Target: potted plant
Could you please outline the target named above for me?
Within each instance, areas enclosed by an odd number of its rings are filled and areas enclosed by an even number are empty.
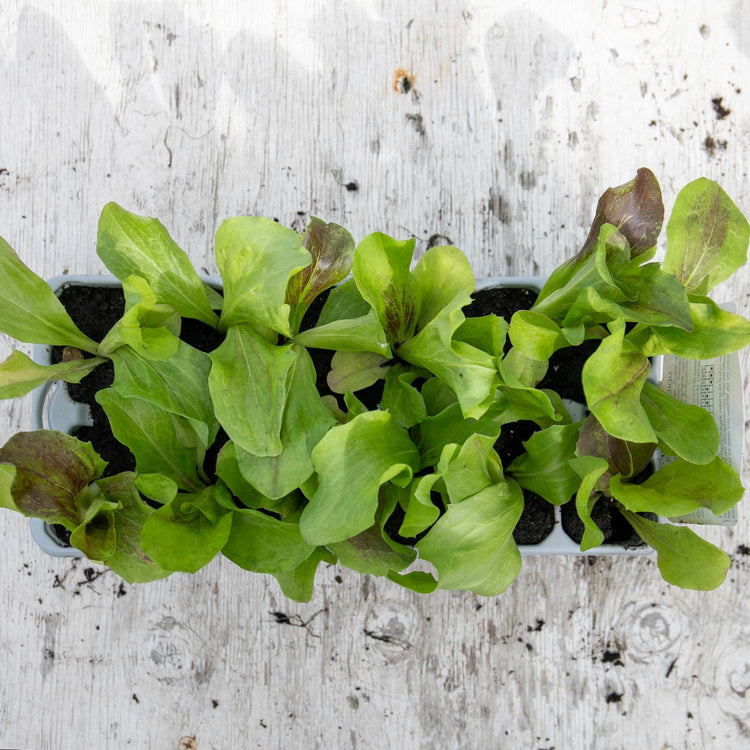
[[[0,397],[13,398],[60,379],[91,408],[93,421],[75,436],[49,428],[16,434],[0,450],[0,506],[67,528],[73,546],[132,582],[155,580],[176,571],[195,572],[220,553],[247,570],[274,575],[287,597],[310,599],[316,568],[323,561],[384,577],[419,592],[455,587],[490,596],[503,592],[521,569],[517,524],[564,505],[581,527],[580,550],[596,549],[605,539],[601,526],[627,524],[637,538],[654,548],[665,580],[687,588],[710,589],[722,583],[730,558],[684,526],[665,521],[704,508],[721,515],[738,503],[744,492],[737,471],[718,456],[720,434],[711,413],[673,397],[648,379],[654,358],[665,355],[706,360],[738,351],[750,342],[750,323],[705,296],[746,260],[749,225],[719,185],[701,178],[682,189],[667,227],[665,260],[652,263],[665,212],[654,174],[642,168],[634,180],[604,193],[584,247],[536,289],[522,290],[513,310],[494,309],[496,290],[477,291],[468,261],[456,247],[434,246],[411,265],[415,242],[372,233],[356,245],[345,228],[313,219],[301,235],[266,218],[238,216],[221,224],[214,244],[222,284],[203,281],[160,223],[109,203],[100,217],[96,251],[121,286],[109,292],[110,320],[95,299],[93,328],[60,301],[80,291],[69,285],[59,297],[0,240],[0,329],[18,340],[46,347],[50,363],[39,364],[16,350],[0,367]],[[651,461],[657,448],[667,461],[655,471]],[[408,570],[418,557],[433,570]]]

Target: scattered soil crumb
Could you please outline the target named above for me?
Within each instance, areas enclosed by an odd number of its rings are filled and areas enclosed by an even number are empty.
[[[728,140],[715,140],[711,135],[707,135],[704,141],[703,146],[705,150],[709,155],[711,157],[715,156],[717,148],[721,150],[726,150],[728,144]]]
[[[613,703],[620,703],[624,694],[625,693],[618,693],[612,690],[606,697],[606,701],[608,704]]]
[[[744,544],[740,544],[737,548],[736,552],[741,555],[746,556],[750,555],[750,547]]]
[[[536,620],[536,625],[533,627],[530,625],[527,626],[527,632],[537,632],[541,631],[546,622],[542,619],[538,618]]]
[[[723,106],[723,97],[716,97],[711,100],[714,111],[716,115],[716,120],[722,120],[729,116],[732,110],[728,108]]]
[[[606,663],[611,663],[617,666],[624,666],[619,650],[617,651],[605,650],[601,657],[601,662]]]
[[[320,614],[328,611],[326,607],[316,612],[306,620],[303,620],[301,616],[296,614],[290,615],[280,611],[273,611],[269,612],[274,618],[275,624],[282,624],[297,627],[304,628],[308,634],[314,637],[319,638],[309,627],[310,623]]]

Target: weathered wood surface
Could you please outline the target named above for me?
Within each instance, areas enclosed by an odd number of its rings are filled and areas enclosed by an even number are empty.
[[[719,179],[745,212],[750,211],[749,163],[750,145],[750,8],[747,2],[640,0],[589,2],[306,2],[219,0],[207,3],[10,2],[0,6],[0,231],[40,275],[104,271],[94,253],[97,213],[108,199],[161,218],[197,265],[214,271],[211,235],[222,218],[239,213],[267,214],[299,228],[311,213],[346,224],[359,237],[375,229],[417,238],[420,252],[433,234],[448,238],[469,254],[479,275],[546,273],[581,243],[601,189],[628,180],[642,164],[657,171],[669,207],[678,188],[700,174]],[[526,559],[521,575],[506,595],[493,601],[446,591],[426,598],[335,568],[320,571],[314,601],[302,606],[283,600],[274,581],[244,573],[221,558],[199,573],[145,586],[125,586],[109,572],[88,583],[83,564],[49,559],[34,546],[22,519],[0,512],[2,609],[0,613],[0,747],[7,748],[365,748],[745,748],[750,746],[750,558],[737,551],[750,543],[750,513],[745,509],[739,526],[707,534],[734,555],[727,583],[715,593],[684,592],[661,583],[653,559]],[[30,400],[1,404],[1,440],[28,425]],[[721,294],[738,299],[742,313],[750,313],[749,269]],[[275,622],[274,610],[310,622],[308,629]],[[0,356],[7,356],[13,343],[1,339]]]

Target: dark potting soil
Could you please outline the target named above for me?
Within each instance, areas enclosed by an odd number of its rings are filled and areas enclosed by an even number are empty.
[[[114,437],[105,413],[95,398],[96,393],[112,384],[114,377],[114,369],[112,363],[108,361],[96,368],[77,384],[65,384],[71,400],[88,405],[93,424],[80,426],[73,431],[73,435],[83,441],[91,442],[97,453],[108,463],[103,476],[108,476],[135,469],[135,460],[130,450]],[[123,316],[125,304],[124,296],[121,287],[70,285],[63,288],[58,297],[79,329],[95,341],[101,341],[111,328]],[[223,339],[223,335],[203,322],[183,318],[180,339],[202,351],[208,352],[217,347]],[[61,362],[63,347],[52,347],[51,358],[53,363]],[[84,353],[87,358],[92,355]],[[215,453],[213,457],[215,468]]]

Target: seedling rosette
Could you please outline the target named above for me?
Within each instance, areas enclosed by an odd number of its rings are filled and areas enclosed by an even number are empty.
[[[203,282],[162,224],[109,203],[100,217],[96,251],[125,291],[125,312],[99,342],[81,332],[50,288],[24,265],[6,242],[0,240],[0,330],[22,342],[64,347],[59,364],[39,365],[17,350],[0,367],[0,398],[16,398],[51,380],[78,383],[98,367],[111,364],[115,378],[95,396],[117,440],[135,456],[135,470],[111,474],[92,444],[59,432],[40,430],[16,434],[0,450],[0,506],[69,529],[72,545],[132,583],[159,579],[175,571],[196,572],[220,553],[246,570],[274,575],[287,597],[310,599],[319,563],[336,563],[426,593],[438,588],[464,589],[492,597],[506,590],[520,571],[521,557],[513,536],[529,491],[558,506],[573,499],[585,529],[580,549],[591,550],[604,539],[591,514],[597,503],[612,503],[656,553],[664,580],[686,588],[711,589],[723,582],[729,557],[682,525],[652,520],[680,516],[702,507],[723,514],[742,498],[739,475],[718,456],[720,434],[710,413],[679,401],[647,380],[653,356],[668,354],[702,360],[738,351],[750,342],[750,322],[719,307],[707,294],[746,261],[749,225],[721,187],[704,178],[691,183],[678,195],[666,232],[668,245],[662,262],[653,261],[665,212],[654,174],[642,168],[635,179],[602,195],[591,231],[580,252],[552,273],[531,310],[517,311],[508,322],[497,315],[468,316],[476,281],[466,257],[454,247],[434,246],[413,263],[414,243],[372,233],[356,244],[345,228],[313,218],[302,235],[260,216],[225,220],[216,233],[215,254],[224,287],[219,291]],[[559,393],[543,386],[550,358],[559,350],[592,345],[596,346],[582,369],[586,416],[575,422]],[[500,435],[520,420],[532,422],[536,430],[516,459],[503,466],[496,449]],[[221,343],[206,353],[180,338],[188,318],[214,330]],[[641,481],[656,449],[675,459]],[[417,557],[430,563],[432,572],[409,570]]]

